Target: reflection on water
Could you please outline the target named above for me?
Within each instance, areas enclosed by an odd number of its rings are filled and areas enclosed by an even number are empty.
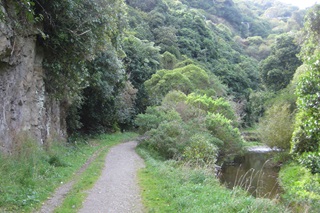
[[[278,183],[278,176],[279,168],[277,167],[271,166],[270,161],[274,152],[260,152],[250,151],[242,158],[237,160],[237,162],[231,165],[225,165],[222,167],[221,174],[220,178],[221,182],[231,189],[236,186],[240,186],[256,197],[264,197],[272,199],[278,197],[279,193],[281,193],[281,188]]]

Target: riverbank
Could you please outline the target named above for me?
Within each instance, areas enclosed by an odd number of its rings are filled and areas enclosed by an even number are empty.
[[[220,184],[218,179],[216,178],[212,169],[208,168],[192,168],[172,160],[164,161],[152,155],[146,150],[140,147],[138,150],[139,154],[146,160],[146,168],[140,171],[139,176],[142,193],[143,201],[149,212],[195,212],[199,213],[216,212],[221,212],[225,213],[234,212],[272,212],[276,213],[281,212],[290,212],[289,209],[273,200],[261,198],[255,198],[245,191],[239,188],[230,190]]]
[[[224,163],[221,170],[219,177],[222,183],[230,189],[234,188],[236,186],[240,187],[247,191],[252,195],[256,197],[268,198],[273,199],[279,199],[281,195],[282,190],[278,182],[278,173],[280,169],[279,165],[273,161],[277,154],[279,154],[278,150],[265,146],[254,146],[247,148],[248,151],[243,155],[238,157],[231,163]]]
[[[293,162],[287,164],[281,168],[279,175],[280,184],[284,189],[284,193],[282,197],[282,201],[287,205],[291,205],[289,206],[297,212],[319,213],[320,207],[320,174],[313,174],[306,168]]]

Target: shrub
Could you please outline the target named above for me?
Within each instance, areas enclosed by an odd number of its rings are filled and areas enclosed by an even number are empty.
[[[145,114],[139,114],[135,120],[135,124],[139,126],[139,130],[142,134],[152,129],[156,129],[161,123],[165,121],[168,122],[177,120],[181,120],[181,119],[179,115],[176,111],[172,110],[165,111],[160,107],[148,107]]]
[[[208,95],[198,95],[193,93],[187,96],[187,103],[188,103],[201,109],[207,112],[215,113],[219,113],[223,115],[230,120],[235,121],[236,117],[234,112],[229,102],[224,99],[225,98],[211,99],[213,98],[206,96]]]
[[[198,66],[192,64],[181,68],[177,68],[172,70],[160,70],[153,74],[151,78],[144,83],[149,95],[154,103],[159,103],[162,99],[169,91],[173,90],[177,90],[181,91],[186,94],[189,94],[197,89],[209,89],[209,76],[205,70]]]
[[[175,157],[177,158],[181,157],[181,155],[187,143],[189,138],[188,133],[185,128],[185,124],[180,121],[168,121],[170,122],[165,121],[165,122],[160,123],[157,129],[152,129],[147,133],[150,137],[142,143],[150,149],[155,151],[159,153],[163,157],[166,159],[171,159]]]
[[[231,121],[224,117],[223,115],[219,114],[209,113],[206,118],[206,126],[209,131],[215,138],[220,139],[217,141],[221,141],[224,143],[219,145],[220,150],[222,155],[234,155],[238,154],[242,151],[243,141],[239,130],[231,125]]]
[[[251,126],[255,125],[264,114],[266,109],[266,103],[271,99],[274,97],[274,93],[266,91],[260,92],[255,92],[250,94],[248,102],[246,106],[245,114],[246,112],[244,119],[247,126]]]
[[[199,124],[199,122],[202,124],[206,115],[206,112],[193,106],[186,104],[188,103],[183,102],[178,104],[177,103],[176,110],[180,115],[183,121],[186,122],[195,122]]]
[[[162,106],[163,106],[168,109],[170,109],[175,108],[177,104],[181,102],[185,102],[187,98],[187,97],[183,92],[175,90],[171,91],[166,95],[162,101]]]
[[[292,151],[298,153],[319,151],[318,150],[320,146],[319,140],[320,142],[320,115],[319,111],[320,105],[319,99],[320,95],[320,67],[319,63],[320,53],[318,53],[319,55],[311,58],[309,64],[307,72],[301,75],[296,91],[298,99],[297,101],[298,111],[296,122],[295,130],[293,134],[292,147]]]
[[[320,207],[320,178],[318,173],[314,175],[306,168],[300,165],[293,164],[289,164],[281,168],[279,175],[280,183],[284,190],[283,198],[285,202],[287,202],[295,212],[305,212],[306,209],[308,209],[308,212],[318,212]]]
[[[299,155],[298,161],[299,163],[309,169],[311,169],[310,170],[312,174],[319,173],[320,173],[320,153],[318,152],[305,152],[307,153],[303,153],[300,157]]]
[[[212,144],[212,140],[209,135],[200,134],[196,134],[190,138],[190,142],[188,146],[184,149],[183,155],[183,159],[187,162],[197,165],[206,165],[215,163],[218,153],[218,148],[214,145]]]
[[[280,105],[282,104],[276,104],[267,110],[266,114],[263,118],[259,124],[258,133],[262,142],[271,147],[276,147],[287,150],[290,149],[290,143],[293,131],[293,125],[294,117],[290,109],[290,105],[288,104]]]

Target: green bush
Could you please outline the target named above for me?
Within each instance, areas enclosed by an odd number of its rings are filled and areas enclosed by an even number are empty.
[[[167,94],[163,100],[161,106],[153,107],[148,107],[146,113],[138,115],[136,119],[136,123],[140,128],[141,132],[151,136],[143,143],[149,148],[157,152],[163,157],[167,159],[184,157],[189,161],[200,161],[204,162],[214,161],[209,155],[215,159],[218,153],[224,155],[234,155],[239,154],[242,148],[242,139],[239,130],[233,127],[234,122],[226,118],[222,113],[234,118],[234,114],[229,103],[221,98],[215,100],[206,96],[192,94],[188,96],[179,91],[172,91]],[[211,136],[199,136],[199,134],[205,134]],[[191,156],[194,154],[198,156]]]
[[[189,145],[184,149],[183,156],[183,160],[189,163],[197,165],[208,165],[213,164],[216,162],[218,154],[218,148],[214,145],[212,143],[212,137],[210,137],[210,135],[201,134],[197,134],[193,136],[190,139]]]
[[[291,139],[294,127],[293,128],[294,116],[290,109],[290,104],[278,104],[274,105],[266,111],[266,115],[262,118],[259,124],[258,133],[260,138],[262,142],[271,147],[277,147],[282,149],[289,150],[291,145]]]
[[[205,95],[198,95],[194,93],[191,94],[187,96],[187,103],[197,107],[207,112],[214,113],[219,113],[223,115],[228,119],[235,122],[236,118],[235,113],[232,108],[229,102],[224,99],[225,98],[220,98],[214,99]]]
[[[320,105],[319,99],[320,89],[320,66],[319,62],[320,56],[320,51],[314,56],[310,57],[308,63],[308,71],[300,76],[299,82],[296,91],[298,99],[297,101],[298,111],[296,120],[295,129],[293,134],[292,147],[292,151],[297,153],[310,152],[314,152],[319,150],[320,146],[320,115],[319,111]]]
[[[180,115],[181,117],[184,122],[192,123],[192,121],[195,125],[197,124],[201,126],[202,126],[203,121],[205,116],[206,116],[206,112],[202,110],[183,102],[184,103],[180,103],[176,106],[176,110]]]
[[[144,145],[160,154],[160,156],[164,157],[165,159],[180,158],[187,144],[189,137],[188,133],[183,122],[177,121],[170,121],[168,122],[166,121],[159,124],[158,128],[150,130],[147,134],[150,137],[144,141],[143,144]]]
[[[209,76],[205,70],[198,66],[191,64],[184,67],[171,70],[160,70],[153,74],[151,78],[144,83],[147,91],[154,103],[160,103],[162,99],[169,91],[173,90],[177,90],[181,91],[186,94],[189,94],[194,91],[200,89],[209,89]]]
[[[248,102],[246,105],[244,121],[247,126],[254,126],[264,114],[266,109],[267,102],[274,97],[274,93],[266,91],[258,91],[260,92],[255,92],[251,93],[249,97]]]
[[[320,178],[319,174],[313,174],[306,168],[300,165],[293,164],[289,164],[281,168],[279,175],[280,184],[284,189],[283,200],[288,203],[295,212],[305,212],[306,209],[308,209],[308,212],[313,213],[319,212],[320,206]]]
[[[152,129],[156,129],[163,122],[177,121],[181,120],[180,116],[179,115],[176,111],[172,110],[165,111],[162,109],[164,108],[152,106],[154,107],[148,107],[145,114],[141,114],[137,115],[135,122],[135,124],[139,126],[139,129],[140,133],[144,133]]]
[[[167,109],[172,109],[176,108],[176,105],[181,102],[185,102],[187,98],[187,97],[183,92],[176,90],[172,90],[174,91],[171,91],[166,95],[162,101],[162,106],[163,106]]]
[[[206,128],[208,129],[212,136],[216,137],[218,139],[224,143],[219,146],[221,153],[221,154],[226,156],[227,157],[233,155],[239,154],[242,152],[243,140],[240,133],[239,129],[235,128],[231,125],[231,121],[227,119],[227,118],[220,114],[209,113],[206,118]]]
[[[309,169],[311,169],[310,170],[312,174],[319,173],[320,173],[320,152],[305,152],[307,153],[303,153],[300,157],[299,155],[298,161],[299,163]]]

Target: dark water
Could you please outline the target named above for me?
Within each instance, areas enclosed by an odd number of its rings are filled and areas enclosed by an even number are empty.
[[[281,192],[281,188],[278,183],[278,177],[279,167],[272,165],[270,159],[274,156],[275,152],[273,151],[260,151],[259,149],[248,152],[244,157],[237,159],[235,163],[231,165],[223,165],[220,178],[221,182],[231,189],[236,186],[239,186],[246,190],[251,194],[256,197],[263,197],[272,199],[278,197]]]

